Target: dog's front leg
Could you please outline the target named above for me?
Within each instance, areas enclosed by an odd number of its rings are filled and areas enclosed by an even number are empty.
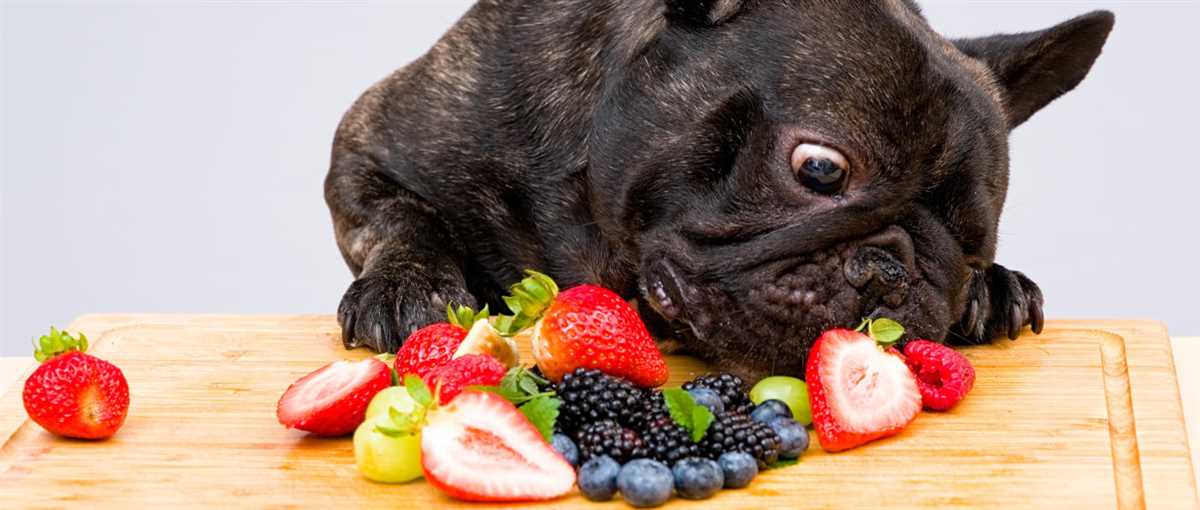
[[[464,249],[434,209],[423,199],[401,187],[393,177],[354,156],[336,158],[326,182],[326,199],[331,209],[339,248],[356,278],[342,298],[337,312],[346,348],[364,346],[379,352],[395,352],[412,331],[445,317],[445,308],[451,303],[475,306],[475,300],[467,290],[463,271]]]

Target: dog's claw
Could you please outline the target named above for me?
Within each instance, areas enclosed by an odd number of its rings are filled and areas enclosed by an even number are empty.
[[[1013,303],[1010,307],[1009,321],[1008,326],[1008,338],[1011,340],[1015,340],[1019,337],[1021,330],[1024,325],[1024,319],[1020,305],[1017,303]]]
[[[1042,293],[1036,284],[1019,272],[1009,270],[998,264],[994,264],[985,270],[975,270],[966,285],[967,303],[961,320],[955,327],[956,335],[951,335],[951,340],[956,340],[960,343],[977,344],[985,343],[994,338],[1003,337],[1014,339],[1019,337],[1024,326],[1029,325],[1034,333],[1040,333],[1044,326]]]
[[[432,280],[417,274],[390,274],[386,275],[361,277],[353,283],[343,296],[338,315],[342,327],[343,343],[347,348],[366,347],[377,352],[396,352],[408,335],[416,329],[439,320],[444,320],[445,303],[454,302],[474,307],[475,300],[465,289],[453,287],[453,282]]]

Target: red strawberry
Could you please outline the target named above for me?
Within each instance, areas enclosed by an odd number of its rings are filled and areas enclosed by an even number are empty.
[[[416,331],[406,339],[396,356],[394,367],[397,373],[402,377],[409,374],[415,374],[423,378],[428,371],[446,364],[453,358],[460,345],[467,336],[468,330],[475,322],[488,317],[488,311],[486,307],[477,314],[468,307],[453,308],[448,305],[447,310],[449,322],[432,324]]]
[[[293,383],[282,396],[277,404],[277,417],[280,423],[287,427],[306,431],[320,436],[338,436],[351,433],[362,423],[370,400],[381,390],[391,385],[391,371],[387,365],[378,359],[370,358],[358,362],[342,361],[331,363],[307,375]]]
[[[503,364],[491,356],[483,355],[466,355],[452,360],[448,363],[439,367],[429,370],[423,378],[425,383],[432,389],[439,392],[441,404],[446,404],[460,393],[467,387],[474,385],[487,386],[494,386],[499,385],[507,370]]]
[[[921,397],[915,380],[900,354],[882,349],[874,339],[864,334],[846,329],[834,329],[824,333],[813,346],[807,361],[806,376],[814,427],[822,448],[830,452],[842,451],[900,432],[916,417],[921,408]]]
[[[125,421],[130,401],[128,384],[121,370],[110,363],[85,353],[88,345],[85,334],[76,339],[69,334],[51,327],[51,334],[38,339],[35,358],[42,363],[26,380],[23,392],[23,402],[28,416],[48,431],[62,436],[83,439],[101,439],[113,436]]]
[[[914,375],[926,409],[941,411],[949,410],[965,397],[972,388],[975,380],[975,371],[967,358],[960,353],[944,345],[926,340],[914,340],[905,345],[904,353],[909,367]]]
[[[431,412],[421,434],[421,458],[424,475],[428,482],[455,498],[472,501],[525,501],[553,499],[569,493],[575,481],[575,470],[546,441],[539,432],[513,404],[497,394],[466,390],[448,404]]]
[[[634,309],[615,292],[593,285],[581,285],[559,293],[557,285],[547,276],[529,270],[530,276],[512,287],[512,295],[504,299],[515,315],[501,317],[496,326],[504,334],[516,334],[532,323],[528,333],[531,338],[534,358],[545,376],[552,381],[560,381],[563,375],[579,368],[597,369],[609,374],[627,379],[641,386],[652,387],[664,384],[668,376],[667,366],[653,339]]]

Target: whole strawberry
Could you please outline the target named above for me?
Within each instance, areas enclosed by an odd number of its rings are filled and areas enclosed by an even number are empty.
[[[25,382],[23,393],[24,406],[29,417],[48,431],[62,436],[83,439],[103,439],[113,436],[125,421],[130,401],[128,384],[121,370],[110,363],[85,353],[88,347],[87,337],[81,333],[78,339],[52,327],[49,335],[41,336],[35,344],[35,358],[42,363]]]
[[[406,339],[396,356],[394,368],[401,377],[408,374],[414,374],[424,378],[428,372],[449,363],[455,356],[461,345],[468,336],[468,331],[477,321],[488,318],[488,311],[486,307],[477,314],[468,307],[453,308],[448,305],[447,310],[448,322],[432,324],[416,331]]]
[[[940,411],[949,410],[962,400],[972,388],[975,380],[975,372],[969,360],[960,353],[944,345],[926,340],[913,340],[904,347],[904,354],[908,365],[916,378],[917,384],[921,394],[924,407],[929,410]]]
[[[668,378],[667,366],[653,339],[634,309],[616,293],[596,285],[582,285],[560,292],[554,281],[544,274],[528,271],[529,276],[511,288],[512,294],[504,299],[514,315],[501,317],[497,322],[497,329],[504,335],[528,334],[531,340],[533,354],[539,368],[550,381],[558,381],[566,374],[579,368],[597,369],[614,376],[625,378],[643,387],[661,386]]]

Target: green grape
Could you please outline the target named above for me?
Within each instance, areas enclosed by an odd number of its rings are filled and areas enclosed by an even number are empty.
[[[421,435],[419,431],[409,434],[392,436],[379,431],[375,426],[381,422],[386,423],[391,420],[386,412],[373,419],[369,419],[359,426],[354,435],[353,442],[356,464],[363,476],[373,481],[387,483],[402,483],[414,480],[422,476],[421,451]]]
[[[785,376],[774,376],[762,379],[752,388],[749,394],[750,398],[756,405],[766,400],[775,399],[783,401],[790,409],[794,419],[803,425],[807,426],[812,423],[808,389],[805,382],[797,378]]]
[[[375,395],[368,407],[365,416],[366,421],[370,421],[373,418],[382,414],[386,414],[388,407],[394,407],[399,411],[403,413],[410,413],[417,407],[417,403],[409,394],[404,386],[393,386],[384,389]]]

